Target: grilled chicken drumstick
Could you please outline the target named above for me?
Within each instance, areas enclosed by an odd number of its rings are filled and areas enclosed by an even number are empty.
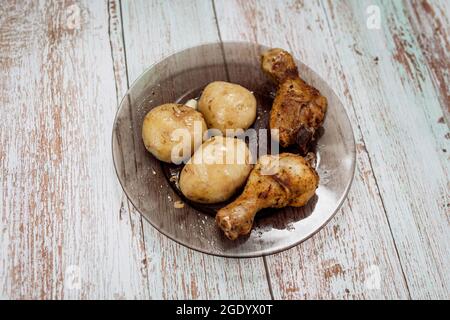
[[[269,50],[262,54],[261,65],[264,72],[279,86],[273,104],[270,116],[270,129],[279,129],[279,134],[278,139],[281,146],[284,147],[297,143],[302,154],[306,154],[309,142],[311,141],[316,131],[323,123],[327,107],[327,99],[315,88],[309,85],[300,78],[297,67],[292,56],[287,51],[277,48]]]
[[[243,192],[235,201],[218,211],[216,217],[216,221],[225,234],[229,239],[234,240],[241,235],[245,235],[249,233],[252,227],[254,216],[261,209],[270,207],[275,208],[279,208],[287,206],[295,206],[299,207],[305,205],[314,194],[319,182],[319,178],[316,172],[303,157],[289,153],[283,153],[278,155],[266,155],[261,157],[250,174]]]

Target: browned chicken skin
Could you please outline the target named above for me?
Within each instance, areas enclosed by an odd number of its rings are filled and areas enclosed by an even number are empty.
[[[301,156],[290,153],[283,153],[278,155],[270,155],[262,156],[250,174],[243,192],[235,201],[218,211],[216,218],[216,222],[230,240],[234,240],[240,236],[248,234],[251,230],[256,213],[263,208],[280,208],[288,206],[304,206],[314,195],[319,183],[319,177],[308,161]],[[270,128],[279,130],[278,139],[282,148],[297,143],[303,155],[307,153],[308,146],[316,131],[323,123],[327,107],[327,100],[319,91],[302,80],[299,75],[297,67],[293,58],[289,53],[281,49],[270,49],[262,55],[261,65],[264,72],[279,86],[273,104],[270,116]]]
[[[303,157],[289,153],[283,153],[279,155],[267,155],[261,157],[250,174],[243,192],[235,201],[218,211],[216,218],[218,224],[228,238],[232,240],[249,233],[252,227],[255,214],[261,209],[270,207],[275,208],[279,208],[287,206],[304,206],[314,194],[319,182],[319,178],[316,172]]]
[[[264,72],[279,86],[273,104],[270,116],[270,129],[279,129],[279,134],[278,139],[281,146],[284,147],[297,143],[303,155],[307,152],[308,145],[314,136],[315,132],[323,123],[327,107],[327,99],[315,88],[309,85],[300,78],[297,67],[292,56],[284,50],[276,48],[269,50],[262,54],[261,65]]]

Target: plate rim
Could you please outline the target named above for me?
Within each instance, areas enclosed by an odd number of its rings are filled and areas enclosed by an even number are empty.
[[[117,160],[114,154],[114,142],[115,128],[121,107],[123,103],[132,89],[144,76],[149,71],[158,64],[172,56],[194,48],[215,45],[220,45],[223,54],[224,45],[228,44],[230,45],[235,44],[269,48],[271,47],[257,42],[241,41],[214,41],[212,42],[203,42],[193,46],[187,46],[178,50],[173,50],[159,59],[148,67],[130,84],[121,100],[116,107],[116,111],[112,125],[111,136],[111,148],[114,170],[123,192],[128,200],[133,206],[136,211],[156,230],[171,240],[189,249],[208,255],[226,258],[241,259],[263,257],[273,255],[293,248],[309,239],[325,227],[336,215],[346,200],[354,179],[356,168],[356,141],[350,119],[346,110],[343,110],[350,126],[351,130],[352,155],[351,176],[346,185],[343,194],[339,199],[333,213],[316,229],[300,239],[288,245],[267,249],[262,249],[247,253],[229,253],[225,252],[221,253],[208,251],[195,245],[187,244],[171,235],[163,229],[158,227],[144,214],[140,211],[126,191],[118,170]],[[330,90],[338,99],[342,106],[345,106],[333,88],[329,86]],[[323,78],[313,69],[299,60],[295,59],[304,65],[323,80]]]

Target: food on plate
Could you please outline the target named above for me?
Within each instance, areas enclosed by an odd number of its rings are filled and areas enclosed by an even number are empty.
[[[206,86],[198,102],[198,109],[204,116],[209,128],[214,128],[220,130],[222,134],[226,134],[226,129],[246,129],[250,127],[255,120],[256,116],[256,100],[253,94],[245,88],[236,84],[220,81],[215,81]]]
[[[142,129],[142,136],[144,144],[147,150],[160,160],[166,162],[173,162],[173,158],[172,153],[174,152],[178,161],[189,158],[202,143],[203,134],[207,129],[206,123],[202,114],[191,107],[179,104],[168,103],[154,108],[145,116]],[[182,137],[175,129],[184,129],[187,134]]]
[[[179,209],[185,208],[183,207],[185,206],[184,203],[182,201],[175,201],[174,204],[174,208]]]
[[[279,129],[271,132],[272,138],[278,139],[281,146],[286,148],[297,143],[300,155],[286,152],[274,155],[264,155],[259,158],[257,164],[253,166],[253,156],[244,140],[233,137],[237,132],[227,132],[227,129],[247,130],[256,120],[257,102],[252,92],[239,85],[222,81],[215,81],[205,87],[198,101],[193,98],[184,104],[165,104],[152,109],[145,117],[142,129],[142,135],[145,146],[155,157],[164,162],[179,164],[183,160],[188,160],[184,167],[169,178],[187,199],[202,204],[219,204],[231,199],[237,192],[243,190],[237,198],[220,209],[216,215],[216,222],[228,238],[232,240],[250,233],[256,213],[265,208],[282,208],[287,206],[300,207],[305,205],[314,195],[319,184],[319,176],[314,168],[316,160],[315,154],[309,151],[310,143],[316,136],[316,132],[323,124],[327,108],[327,99],[315,88],[307,84],[299,75],[298,69],[293,58],[287,51],[280,49],[270,49],[261,55],[261,68],[277,85],[277,92],[271,108],[269,123],[270,129]],[[212,132],[207,132],[208,128],[221,130],[215,136],[203,142]],[[182,209],[185,203],[181,201],[175,201],[173,205],[175,209]],[[180,129],[189,135],[175,134]]]
[[[262,54],[261,65],[264,72],[279,86],[276,95],[271,111],[270,118],[270,129],[279,129],[279,136],[277,137],[281,146],[286,147],[293,144],[297,144],[302,154],[306,154],[310,142],[314,137],[315,132],[323,123],[327,107],[327,99],[315,88],[309,85],[300,78],[297,67],[292,56],[286,50],[276,48],[269,50]]]
[[[228,200],[245,182],[252,168],[251,154],[246,144],[243,140],[229,137],[215,136],[203,143],[194,154],[181,171],[179,182],[180,189],[186,198],[199,203],[216,203]]]
[[[266,155],[261,157],[250,174],[243,192],[236,200],[218,211],[216,218],[216,222],[230,240],[234,240],[240,236],[248,234],[251,230],[255,214],[260,210],[264,208],[281,208],[287,206],[291,206],[298,207],[303,206],[312,198],[319,183],[319,177],[314,168],[302,157],[298,155],[290,153],[283,153],[278,155]]]

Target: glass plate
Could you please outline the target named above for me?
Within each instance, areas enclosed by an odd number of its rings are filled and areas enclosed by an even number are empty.
[[[255,93],[258,101],[258,118],[254,127],[266,127],[274,89],[260,69],[260,53],[269,48],[253,43],[230,42],[206,44],[181,51],[172,55],[149,68],[135,81],[122,100],[113,125],[112,146],[114,164],[120,182],[127,196],[136,209],[159,231],[173,240],[188,247],[208,254],[230,257],[253,257],[275,253],[297,245],[318,231],[332,218],[344,201],[352,182],[355,166],[355,143],[349,119],[341,102],[327,83],[309,68],[297,60],[301,77],[320,90],[328,100],[328,109],[322,134],[315,149],[317,160],[316,168],[320,177],[320,183],[315,197],[303,208],[266,209],[257,214],[251,234],[234,241],[228,240],[215,224],[214,216],[215,206],[200,206],[185,200],[169,177],[177,172],[177,167],[161,163],[145,149],[141,136],[142,120],[150,109],[162,104],[172,102],[184,102],[193,97],[198,97],[204,87],[212,81],[221,80],[240,84]],[[180,200],[186,203],[183,208],[175,208],[174,203]]]

